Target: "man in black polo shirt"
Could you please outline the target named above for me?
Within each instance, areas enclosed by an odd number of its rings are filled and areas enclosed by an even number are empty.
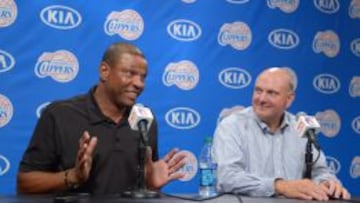
[[[82,192],[97,194],[113,194],[132,189],[136,185],[137,178],[139,133],[130,129],[127,119],[131,108],[144,88],[144,83],[147,72],[147,61],[139,49],[132,45],[124,43],[115,43],[106,50],[99,68],[100,82],[86,94],[62,101],[54,102],[44,110],[38,122],[31,140],[20,164],[17,180],[17,189],[19,193],[48,193],[66,191]],[[184,174],[176,172],[184,163],[184,155],[177,156],[177,150],[172,150],[162,159],[158,161],[157,136],[157,125],[155,120],[149,130],[149,142],[151,146],[146,164],[146,181],[149,188],[157,189],[174,179],[182,178]]]

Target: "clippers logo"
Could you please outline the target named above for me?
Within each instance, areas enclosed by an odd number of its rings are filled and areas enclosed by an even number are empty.
[[[0,73],[3,72],[9,71],[11,69],[15,66],[15,60],[13,56],[7,52],[3,50],[0,50]]]
[[[0,176],[2,176],[9,171],[10,167],[10,163],[8,159],[4,156],[0,154]]]
[[[167,27],[167,31],[171,37],[172,37],[177,40],[182,41],[193,41],[199,38],[200,37],[202,32],[200,26],[194,22],[189,20],[183,19],[179,19],[171,22]]]
[[[324,13],[331,14],[338,12],[339,8],[340,8],[340,4],[338,0],[314,0],[314,4],[316,8],[320,11]]]
[[[269,8],[274,9],[278,8],[282,11],[286,13],[290,13],[294,12],[298,8],[300,0],[267,0],[267,4]]]
[[[337,92],[338,91],[339,91],[341,84],[337,77],[333,76],[335,75],[327,74],[319,74],[314,78],[313,83],[314,88],[318,91],[325,94],[332,94]]]
[[[243,4],[249,2],[249,0],[226,0],[227,2],[235,4]]]
[[[335,174],[339,173],[339,172],[341,169],[341,165],[339,161],[335,158],[330,156],[327,156],[326,159],[327,165],[330,170]]]
[[[338,53],[340,49],[340,42],[338,37],[336,33],[332,31],[328,30],[328,31],[321,32],[317,32],[317,33],[314,38],[312,47],[314,52],[316,53],[320,53],[323,52],[326,56],[331,57],[335,57]]]
[[[198,69],[195,64],[194,64],[190,61],[184,60],[177,63],[170,63],[165,69],[165,71],[162,78],[164,85],[169,86],[175,85],[179,88],[185,90],[190,90],[194,88],[197,84],[199,80],[199,73]]]
[[[41,11],[40,16],[42,22],[51,27],[57,29],[63,30],[67,30],[75,28],[81,24],[82,20],[80,13],[76,10],[70,7],[59,5],[54,5],[46,7]]]
[[[360,18],[360,0],[352,0],[350,5],[349,6],[349,16],[354,19],[356,18]]]
[[[141,36],[143,32],[144,28],[144,24],[142,16],[137,12],[135,10],[127,9],[120,12],[113,11],[108,15],[105,23],[104,26],[105,33],[110,36],[117,34],[121,37],[127,40],[135,40]]]
[[[358,39],[355,39],[352,41],[350,46],[351,48],[352,53],[357,56],[360,57],[360,38],[356,38]]]
[[[39,57],[37,62],[35,66],[35,74],[40,78],[44,78],[48,76],[52,77],[56,81],[64,83],[69,82],[75,78],[79,70],[79,64],[77,59],[74,54],[66,50],[59,50],[55,52],[45,52]]]
[[[166,113],[165,118],[166,122],[172,127],[178,129],[190,129],[196,127],[200,122],[201,118],[199,113],[193,109],[186,107],[178,107],[170,110]]]
[[[286,29],[277,29],[270,32],[270,34],[268,36],[268,40],[270,44],[277,48],[282,49],[291,49],[296,47],[299,43],[299,36],[294,32],[290,30]]]
[[[40,117],[43,111],[51,102],[46,102],[44,103],[39,106],[38,107],[36,110],[36,114],[37,118],[41,118]]]
[[[353,130],[357,133],[360,134],[360,116],[356,117],[355,120],[354,118],[352,122],[352,126]]]
[[[319,122],[321,126],[321,131],[325,136],[330,137],[328,138],[334,137],[339,133],[341,125],[341,121],[339,115],[333,110],[325,110],[327,111],[315,113],[317,114],[315,116]]]
[[[230,108],[224,108],[220,113],[218,117],[217,122],[218,123],[226,117],[232,114],[233,113],[242,111],[245,107],[241,105],[238,105],[234,106]]]
[[[252,34],[250,29],[246,23],[240,22],[235,22],[233,23],[225,23],[221,28],[218,35],[218,43],[222,46],[230,45],[235,49],[239,50],[243,50],[247,48],[250,44],[252,40]]]
[[[354,76],[351,81],[350,85],[349,86],[349,93],[351,97],[360,97],[360,77],[358,76]]]
[[[229,67],[231,68],[227,68],[220,72],[218,78],[221,84],[228,88],[235,89],[241,89],[246,87],[250,84],[251,80],[251,76],[246,70],[234,67]]]
[[[9,99],[5,96],[1,94],[0,95],[0,128],[6,125],[11,119],[13,115],[13,106]]]
[[[358,156],[356,156],[352,161],[350,168],[350,176],[355,179],[355,178],[359,178],[360,176],[360,157]]]
[[[17,15],[17,6],[14,0],[0,0],[0,28],[9,26],[15,22]]]
[[[196,174],[198,169],[198,165],[197,160],[195,156],[192,152],[186,150],[182,150],[176,154],[174,158],[176,158],[176,156],[183,155],[185,155],[185,165],[177,171],[185,174],[185,176],[178,180],[183,181],[189,181],[194,178],[194,177]]]

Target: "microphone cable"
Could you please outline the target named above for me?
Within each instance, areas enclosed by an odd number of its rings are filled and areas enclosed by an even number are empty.
[[[312,163],[311,165],[314,166],[317,161],[319,160],[321,151],[319,150],[317,150],[318,153],[316,158]]]

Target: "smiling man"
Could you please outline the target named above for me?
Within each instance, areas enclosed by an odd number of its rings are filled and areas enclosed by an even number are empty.
[[[107,49],[99,66],[99,83],[91,89],[87,94],[74,97],[67,100],[54,102],[44,110],[38,122],[28,147],[20,164],[17,180],[17,189],[19,193],[52,193],[65,191],[98,194],[115,194],[130,190],[136,185],[137,178],[139,133],[130,129],[128,121],[129,113],[137,98],[142,92],[145,86],[145,80],[147,73],[147,62],[141,51],[135,46],[125,43],[114,43]],[[146,166],[146,181],[149,188],[157,189],[172,180],[184,177],[182,173],[176,172],[184,163],[184,156],[180,155],[175,157],[177,150],[172,150],[162,159],[158,160],[157,135],[157,125],[154,120],[149,130],[149,141],[151,148],[148,154]]]
[[[273,196],[277,195],[291,198],[323,200],[327,200],[331,197],[349,199],[350,195],[331,171],[327,168],[324,154],[321,152],[319,160],[312,166],[312,179],[304,179],[305,163],[304,156],[306,147],[306,140],[297,135],[295,128],[296,119],[294,115],[286,111],[294,100],[295,94],[296,81],[292,71],[286,68],[271,68],[263,71],[258,77],[256,81],[252,99],[252,106],[230,115],[222,120],[216,128],[214,142],[214,150],[218,165],[218,186],[220,191],[244,194],[251,196]],[[315,156],[320,152],[314,151]]]

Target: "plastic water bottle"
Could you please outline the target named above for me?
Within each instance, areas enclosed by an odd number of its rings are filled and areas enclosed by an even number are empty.
[[[217,179],[217,165],[212,154],[212,139],[211,137],[207,137],[206,136],[204,145],[200,153],[199,158],[200,179],[199,194],[200,196],[205,197],[215,196],[217,193],[216,187]]]

